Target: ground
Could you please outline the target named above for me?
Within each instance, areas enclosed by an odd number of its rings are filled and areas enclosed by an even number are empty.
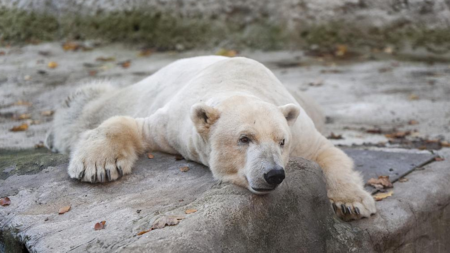
[[[12,205],[0,208],[0,226],[4,233],[0,237],[0,253],[5,242],[12,236],[33,251],[39,252],[58,251],[57,245],[64,245],[60,250],[82,251],[90,250],[136,250],[152,246],[156,251],[168,246],[174,251],[182,251],[182,247],[202,247],[188,242],[193,238],[204,238],[202,250],[227,251],[212,242],[219,238],[237,247],[228,249],[253,251],[256,244],[269,248],[283,246],[281,239],[270,241],[270,231],[297,231],[291,235],[304,236],[306,232],[312,236],[298,241],[312,248],[323,242],[329,252],[356,251],[369,247],[374,252],[406,252],[435,249],[450,249],[445,239],[450,221],[450,194],[447,183],[450,178],[450,150],[447,146],[450,139],[450,62],[446,58],[426,55],[396,55],[395,51],[360,53],[340,52],[345,56],[309,55],[299,51],[262,52],[258,51],[244,51],[237,54],[258,60],[270,68],[284,84],[302,90],[321,104],[327,117],[327,134],[337,145],[383,151],[393,159],[399,154],[438,154],[446,160],[423,166],[407,176],[409,181],[395,183],[393,196],[377,203],[378,215],[359,222],[343,223],[335,219],[327,202],[322,177],[310,162],[299,159],[291,165],[293,179],[300,180],[300,184],[290,181],[270,198],[257,198],[234,186],[217,184],[204,167],[183,161],[177,161],[168,155],[156,154],[154,160],[140,159],[134,174],[114,183],[96,186],[69,180],[65,171],[68,157],[64,155],[54,155],[39,147],[52,120],[51,112],[62,103],[71,90],[89,80],[107,78],[118,86],[131,85],[176,59],[217,53],[214,51],[162,52],[143,51],[138,48],[118,44],[108,45],[83,44],[90,50],[65,51],[59,42],[0,49],[0,197],[11,196]],[[171,229],[163,229],[137,237],[138,232],[149,228],[149,222],[164,214],[183,214],[188,207],[200,210]],[[101,220],[107,220],[107,230],[93,232],[92,225]],[[57,215],[57,209],[68,204],[72,204],[72,211],[63,215]],[[24,123],[28,125],[28,130],[14,132],[9,130]],[[64,244],[64,238],[75,234],[71,244]],[[246,238],[255,244],[236,243],[240,238]],[[189,166],[190,172],[180,172],[179,166]],[[182,194],[178,195],[171,190],[175,183]],[[171,240],[177,237],[184,239],[175,244]],[[315,227],[314,232],[306,231],[306,227]],[[282,237],[289,243],[292,237]],[[280,211],[285,219],[279,221]],[[232,225],[226,227],[222,219]],[[250,223],[239,223],[250,218]]]

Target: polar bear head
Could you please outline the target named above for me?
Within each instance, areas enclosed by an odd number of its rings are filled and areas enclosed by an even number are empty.
[[[252,192],[258,194],[268,193],[276,188],[285,178],[284,169],[288,162],[292,141],[292,136],[290,128],[296,120],[300,112],[300,106],[293,104],[289,104],[281,106],[276,106],[253,97],[243,96],[234,96],[223,101],[218,105],[213,107],[202,103],[191,106],[191,118],[197,131],[210,148],[209,166],[214,176],[218,179],[236,184],[247,188]]]

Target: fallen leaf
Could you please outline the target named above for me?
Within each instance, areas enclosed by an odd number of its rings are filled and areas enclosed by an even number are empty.
[[[63,50],[66,51],[75,51],[79,49],[80,49],[80,44],[75,42],[72,42],[68,41],[70,42],[65,42],[62,46]]]
[[[104,229],[106,221],[102,221],[97,223],[94,225],[94,230],[99,230]]]
[[[381,134],[382,132],[383,131],[379,128],[372,128],[374,129],[369,129],[365,131],[368,133],[377,134]]]
[[[338,134],[334,134],[332,131],[331,134],[326,138],[331,139],[336,139],[334,140],[345,139],[341,136],[343,135]]]
[[[148,159],[153,159],[154,157],[154,155],[150,153],[147,154]]]
[[[409,100],[418,100],[419,98],[419,96],[415,94],[411,94],[409,97]]]
[[[369,179],[367,182],[367,184],[372,186],[376,188],[377,189],[393,188],[393,186],[390,180],[389,181],[389,176],[379,176],[378,179],[374,178]]]
[[[376,201],[380,201],[384,199],[393,195],[393,191],[388,191],[390,192],[382,193],[377,193],[377,194],[373,196]]]
[[[180,161],[178,160],[183,160],[184,159],[183,156],[179,155],[176,155],[175,158],[175,160]]]
[[[145,50],[141,50],[138,55],[142,57],[150,56],[153,52],[153,50],[151,49],[143,49]]]
[[[9,198],[7,197],[3,197],[5,198],[0,198],[0,205],[3,206],[7,206],[11,204],[11,202]]]
[[[65,206],[59,209],[59,212],[58,212],[60,215],[65,213],[68,212],[71,208],[70,204],[69,206]]]
[[[13,132],[26,131],[28,128],[28,124],[24,123],[23,124],[18,126],[14,126],[14,127],[9,130]]]
[[[191,214],[197,212],[197,209],[188,209],[186,210],[185,211],[186,214]]]
[[[114,58],[116,57],[100,57],[96,58],[96,61],[105,62],[109,62],[117,60]]]
[[[385,134],[385,137],[391,139],[400,139],[404,138],[412,133],[409,131],[398,131],[400,132],[395,132],[387,134]]]
[[[185,172],[189,171],[189,167],[185,166],[186,167],[181,167],[180,170],[181,172]]]
[[[15,119],[21,120],[30,119],[31,118],[31,114],[21,114]]]
[[[139,236],[149,232],[153,230],[152,227],[151,229],[142,231],[137,234],[138,236],[139,234]]]
[[[450,147],[450,143],[445,141],[441,141],[440,144],[442,147]]]
[[[120,65],[124,68],[129,68],[131,64],[131,61],[130,60],[124,61],[118,64]]]
[[[161,229],[165,227],[166,226],[173,226],[179,224],[180,220],[184,219],[184,217],[182,216],[162,216],[155,221],[152,226],[151,229]]]
[[[436,157],[435,156],[435,161],[443,161],[446,160],[442,157],[438,157],[440,156]]]
[[[94,70],[92,70],[88,72],[90,76],[96,76],[98,72]]]
[[[237,51],[233,50],[229,50],[223,48],[219,49],[216,53],[216,55],[219,55],[229,57],[235,57],[237,55]]]
[[[407,123],[410,125],[415,125],[419,124],[419,122],[415,120],[411,120]]]
[[[15,103],[14,104],[14,105],[19,106],[31,106],[31,103],[26,101],[20,100]]]
[[[43,116],[51,116],[55,113],[54,112],[53,110],[49,110],[45,111],[42,111],[41,114]]]
[[[337,45],[335,55],[339,57],[341,57],[345,55],[348,50],[347,46],[345,45]]]
[[[406,182],[410,180],[407,178],[401,178],[397,181],[402,182]]]
[[[43,148],[44,147],[44,143],[41,141],[39,143],[35,144],[34,148],[35,146],[35,149]]]
[[[0,56],[2,56],[6,54],[4,51],[0,51]]]
[[[56,62],[52,61],[50,62],[49,62],[47,66],[49,66],[47,67],[53,69],[57,67],[58,65]]]

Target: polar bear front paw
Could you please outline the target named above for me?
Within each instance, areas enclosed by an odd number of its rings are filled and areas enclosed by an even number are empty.
[[[375,202],[373,197],[359,185],[347,185],[336,188],[336,189],[328,190],[328,196],[332,205],[334,212],[341,218],[346,221],[360,219],[369,217],[376,212]]]
[[[79,180],[93,183],[98,182],[104,182],[117,180],[124,175],[131,173],[132,167],[138,156],[136,144],[131,139],[126,136],[116,136],[121,133],[108,132],[108,128],[100,127],[93,130],[89,130],[82,135],[80,140],[76,145],[72,153],[68,169],[69,176]]]

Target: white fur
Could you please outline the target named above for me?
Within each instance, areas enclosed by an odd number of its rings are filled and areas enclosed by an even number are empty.
[[[247,188],[256,193],[262,193],[252,189],[268,187],[262,175],[275,166],[286,166],[290,156],[299,156],[316,161],[323,169],[327,182],[328,195],[332,203],[348,206],[353,212],[345,213],[339,209],[336,213],[345,219],[355,219],[369,216],[376,211],[373,198],[363,188],[361,177],[354,171],[351,159],[322,136],[319,131],[323,126],[323,116],[314,102],[298,92],[289,92],[267,68],[256,61],[241,57],[231,58],[216,56],[208,56],[179,60],[167,66],[151,76],[134,85],[118,90],[110,88],[84,88],[75,95],[71,106],[63,108],[57,113],[53,129],[49,134],[47,145],[60,152],[71,152],[71,160],[68,171],[71,177],[92,182],[105,181],[105,175],[109,173],[107,180],[115,180],[122,174],[129,174],[138,154],[147,149],[181,155],[187,159],[198,162],[210,167],[213,174],[217,179],[228,181]],[[250,143],[240,143],[240,138],[249,135]],[[354,213],[354,207],[359,208],[360,214]],[[284,138],[285,146],[279,145]]]

